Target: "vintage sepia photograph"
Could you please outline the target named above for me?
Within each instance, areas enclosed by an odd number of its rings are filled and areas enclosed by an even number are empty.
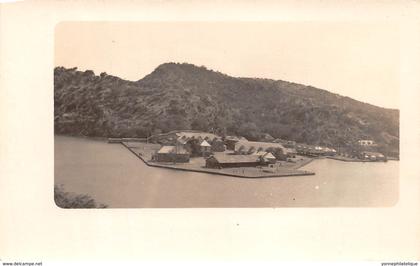
[[[54,202],[60,208],[205,208],[324,207],[393,207],[399,200],[399,81],[399,28],[391,24],[374,22],[88,22],[69,21],[56,24],[54,39],[54,137]]]
[[[331,265],[418,265],[420,256],[420,168],[416,166],[420,160],[420,3],[411,1],[216,1],[164,0],[8,1],[0,4],[0,201],[0,265],[62,265],[161,264],[186,264]]]

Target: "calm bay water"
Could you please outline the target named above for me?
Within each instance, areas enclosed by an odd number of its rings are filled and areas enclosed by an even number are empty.
[[[65,191],[88,194],[99,202],[115,208],[160,207],[350,207],[391,206],[398,201],[399,162],[391,161],[384,163],[353,163],[324,159],[315,160],[302,169],[316,172],[315,176],[286,177],[255,179],[248,179],[179,171],[149,167],[120,144],[109,144],[103,141],[61,136],[55,136],[55,184],[63,184]]]

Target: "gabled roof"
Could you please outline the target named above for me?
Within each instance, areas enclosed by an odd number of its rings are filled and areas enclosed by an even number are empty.
[[[156,134],[149,137],[149,139],[162,139],[160,138],[175,139],[179,138],[188,139],[194,138],[198,139],[200,137],[203,139],[207,137],[207,138],[212,140],[213,139],[218,136],[214,134],[200,131],[192,130],[181,130],[183,131],[178,130],[174,130],[166,133]]]
[[[257,152],[251,155],[256,155],[261,157],[265,159],[276,159],[276,157],[270,152],[261,151]]]
[[[183,144],[181,145],[185,145],[188,141],[188,139],[186,138],[182,138],[184,137],[180,138],[177,139],[178,143]]]
[[[158,152],[156,153],[161,154],[167,154],[171,153],[176,154],[188,154],[188,151],[183,148],[184,147],[168,146],[162,146]]]
[[[203,140],[200,145],[200,146],[205,147],[210,147],[211,145],[205,140]]]
[[[261,148],[265,151],[267,149],[271,147],[274,148],[279,148],[284,149],[284,147],[282,144],[278,143],[264,142],[246,141],[240,141],[236,143],[235,147],[235,151],[239,150],[242,145],[246,151],[247,150],[248,150],[252,148],[252,147],[257,150],[260,148]]]
[[[189,131],[181,131],[176,133],[177,136],[182,138],[182,137],[190,139],[192,138],[196,138],[197,139],[201,137],[203,139],[208,138],[206,139],[212,140],[218,137],[214,134],[205,132]]]
[[[263,158],[268,159],[276,159],[276,157],[270,152],[266,153],[263,157]]]

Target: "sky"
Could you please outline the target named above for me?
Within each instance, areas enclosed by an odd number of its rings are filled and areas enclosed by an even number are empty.
[[[104,72],[129,80],[139,80],[163,63],[170,62],[189,63],[215,70],[236,77],[251,77],[279,79],[313,86],[379,106],[390,108],[399,108],[399,28],[395,25],[387,23],[337,22],[62,22],[55,27],[55,66],[76,67],[81,70],[91,69],[97,74]]]

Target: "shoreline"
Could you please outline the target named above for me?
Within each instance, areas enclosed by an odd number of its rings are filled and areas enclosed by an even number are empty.
[[[387,161],[378,161],[364,160],[353,158],[340,157],[330,156],[325,156],[324,158],[340,161],[347,162],[352,162],[369,163],[385,162]],[[386,159],[389,160],[400,161],[392,157],[392,159]]]
[[[85,140],[100,141],[108,142],[108,138],[106,137],[98,137],[90,136],[76,135],[62,134],[54,133],[54,136],[61,137],[77,138]]]
[[[328,159],[345,162],[362,163],[370,163],[387,162],[385,161],[368,161],[352,158],[332,156],[308,157],[306,161],[301,163],[296,163],[297,165],[289,168],[288,170],[296,173],[280,173],[271,175],[267,174],[248,176],[241,174],[236,174],[218,171],[217,169],[206,168],[202,169],[186,167],[182,167],[182,165],[173,165],[149,162],[148,160],[131,149],[131,148],[126,144],[132,142],[129,140],[134,139],[133,143],[145,143],[142,141],[138,141],[142,138],[113,138],[101,137],[66,135],[68,134],[58,134],[54,133],[54,136],[61,137],[76,138],[78,139],[105,142],[109,144],[121,144],[148,166],[153,167],[175,170],[186,171],[219,175],[231,176],[235,177],[248,178],[280,177],[295,176],[302,176],[315,175],[316,173],[304,170],[299,170],[312,162],[316,160],[323,159]],[[399,162],[401,159],[394,157],[388,157],[386,161],[395,161]],[[119,140],[116,142],[110,142],[109,139],[114,140],[112,139]],[[127,140],[128,142],[123,141]]]
[[[108,142],[106,143],[113,144],[123,144],[127,149],[131,149],[125,145],[124,144],[125,141],[132,142],[143,143],[146,138],[114,137],[116,138],[105,137],[101,137],[87,136],[77,135],[59,134],[54,132],[54,136],[65,137],[78,138],[86,140],[101,141]],[[377,161],[362,160],[358,159],[350,158],[339,156],[321,156],[317,157],[307,157],[312,159],[293,169],[298,169],[308,164],[314,160],[326,158],[345,162],[379,162]],[[396,157],[387,157],[388,162],[389,161],[400,161],[400,159]],[[378,161],[381,162],[383,161]]]
[[[302,163],[293,169],[295,169],[297,170],[309,164],[318,158],[308,158],[308,159],[307,161]]]

